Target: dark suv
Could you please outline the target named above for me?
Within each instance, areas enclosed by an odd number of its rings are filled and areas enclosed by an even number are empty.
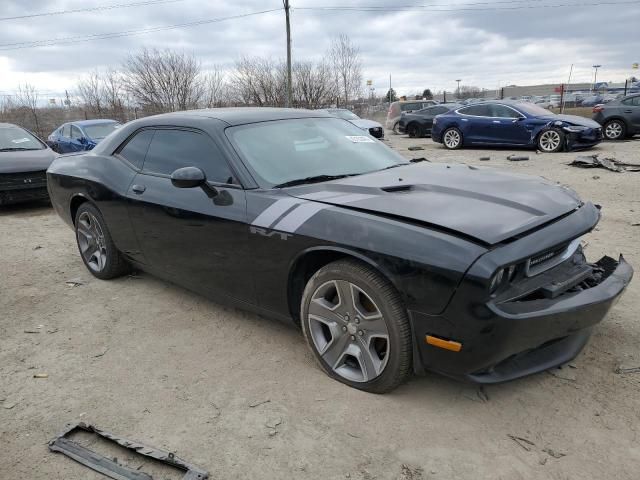
[[[611,102],[604,105],[598,105],[593,108],[593,119],[603,126],[603,133],[605,138],[609,140],[617,140],[632,136],[640,132],[640,94],[633,94]]]

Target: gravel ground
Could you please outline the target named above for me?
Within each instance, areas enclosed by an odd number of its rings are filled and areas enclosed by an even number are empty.
[[[213,478],[264,479],[469,479],[637,479],[639,462],[640,374],[614,374],[617,365],[640,366],[639,281],[634,281],[571,367],[484,389],[432,375],[416,378],[389,395],[377,396],[353,390],[329,379],[317,368],[297,329],[217,304],[145,274],[105,282],[93,278],[83,267],[71,232],[48,206],[24,205],[0,210],[0,432],[3,457],[0,479],[94,479],[105,478],[62,456],[49,453],[45,444],[68,422],[87,421],[133,439],[166,449],[209,470]],[[531,156],[528,162],[507,162],[508,150],[467,150],[448,152],[428,139],[412,139],[390,135],[388,143],[408,157],[425,157],[434,162],[462,162],[543,176],[575,188],[583,197],[603,205],[603,221],[586,239],[589,258],[622,253],[638,268],[640,261],[640,213],[640,174],[578,169],[565,164],[577,154],[538,155],[534,152],[515,152]],[[640,140],[604,144],[593,151],[640,163]],[[119,459],[137,467],[142,462],[119,455]],[[67,285],[69,279],[80,279],[81,285]],[[408,146],[422,146],[422,151],[407,151]],[[43,372],[48,378],[33,378]],[[477,160],[488,154],[490,161]]]

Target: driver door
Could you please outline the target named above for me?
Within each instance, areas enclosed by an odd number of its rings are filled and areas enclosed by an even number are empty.
[[[210,137],[202,131],[183,128],[152,128],[137,133],[150,137],[142,169],[134,178],[128,192],[130,214],[139,243],[146,259],[152,270],[171,281],[208,295],[221,295],[255,304],[250,262],[247,249],[248,231],[246,223],[246,197],[221,151]],[[173,185],[170,176],[173,171],[187,166],[199,168],[204,171],[210,187],[179,188]]]

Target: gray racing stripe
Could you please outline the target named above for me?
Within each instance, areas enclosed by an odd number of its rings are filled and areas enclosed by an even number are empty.
[[[345,203],[349,203],[367,199],[375,197],[375,195],[365,194],[359,194],[349,194],[337,197],[331,199],[332,202]]]
[[[294,198],[283,198],[275,202],[268,207],[253,220],[252,225],[260,227],[268,227],[287,211],[296,205],[297,205],[303,202]]]
[[[271,228],[289,233],[293,233],[308,220],[317,213],[322,210],[329,207],[328,205],[310,202],[301,205],[294,209],[274,226]]]
[[[318,191],[320,192],[308,193],[310,194],[299,195],[299,198],[302,198],[312,200],[318,200],[341,196],[345,194],[341,192],[329,191]]]

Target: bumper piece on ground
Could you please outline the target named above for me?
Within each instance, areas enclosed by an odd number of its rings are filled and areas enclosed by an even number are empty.
[[[84,423],[66,425],[65,430],[49,442],[49,449],[54,452],[59,452],[96,471],[116,480],[154,480],[149,474],[120,465],[115,459],[111,459],[98,454],[88,449],[67,437],[74,432],[79,431],[90,432],[115,443],[140,455],[145,456],[185,472],[183,480],[204,480],[208,478],[208,473],[201,469],[180,459],[172,453],[161,450],[133,441],[129,440]]]

